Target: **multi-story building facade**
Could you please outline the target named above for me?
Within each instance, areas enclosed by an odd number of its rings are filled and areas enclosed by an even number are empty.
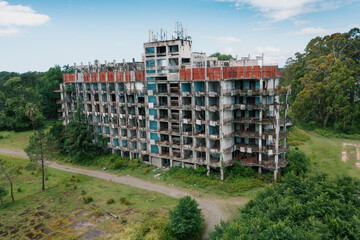
[[[201,164],[209,169],[219,169],[222,174],[222,166],[231,166],[235,160],[246,166],[274,172],[275,177],[278,170],[286,166],[287,108],[287,93],[279,88],[280,76],[277,65],[263,65],[263,58],[250,59],[250,57],[239,60],[219,61],[215,58],[209,58],[203,53],[193,53],[191,49],[192,41],[188,37],[178,34],[171,40],[150,41],[144,44],[143,62],[94,64],[75,66],[75,74],[65,74],[61,86],[61,118],[66,125],[71,119],[72,113],[78,104],[87,116],[89,123],[94,125],[96,131],[108,138],[108,146],[114,153],[131,158],[140,158],[145,162],[160,167],[169,166],[196,167]]]

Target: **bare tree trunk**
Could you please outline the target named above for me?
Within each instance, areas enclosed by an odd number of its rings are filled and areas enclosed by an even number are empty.
[[[3,173],[4,171],[4,173],[10,184],[11,190],[11,194],[12,202],[16,201],[14,200],[13,189],[13,184],[10,178],[1,164],[0,165],[1,166]]]
[[[42,189],[44,192],[45,188],[45,179],[44,168],[44,164],[43,149],[42,140],[39,141],[41,141],[40,144],[40,152],[41,156],[42,172]]]

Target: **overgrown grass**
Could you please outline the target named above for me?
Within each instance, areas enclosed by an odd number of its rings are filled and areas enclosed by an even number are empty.
[[[360,141],[341,138],[333,138],[327,137],[317,134],[313,132],[308,132],[310,140],[306,142],[302,145],[298,146],[299,149],[305,152],[306,155],[310,157],[312,166],[310,170],[313,171],[323,172],[335,177],[336,176],[343,176],[348,175],[353,177],[360,178],[360,169],[356,168],[355,161],[351,161],[343,162],[341,156],[343,149],[343,142],[349,143],[360,144]]]
[[[0,138],[0,148],[2,148],[14,150],[24,150],[24,148],[28,145],[29,137],[32,135],[33,131],[20,132],[8,131],[1,131],[0,134],[1,137],[2,135],[2,138]]]
[[[15,197],[16,202],[12,203],[9,195],[3,199],[5,204],[0,207],[0,239],[22,239],[29,233],[45,235],[39,231],[33,228],[39,224],[43,224],[52,231],[60,234],[59,237],[74,237],[69,226],[79,219],[69,220],[71,218],[76,218],[76,214],[85,210],[89,212],[89,216],[80,218],[91,222],[104,231],[111,234],[129,232],[124,239],[133,239],[129,236],[135,232],[135,234],[141,236],[140,239],[151,239],[149,236],[157,236],[153,239],[159,239],[163,233],[161,229],[152,229],[148,232],[141,229],[136,230],[139,223],[147,221],[150,226],[152,221],[144,217],[150,212],[156,217],[154,225],[167,224],[168,214],[168,210],[175,206],[179,200],[164,195],[130,187],[122,184],[110,182],[78,174],[69,173],[51,168],[47,169],[48,180],[46,182],[46,190],[41,192],[41,176],[36,176],[33,170],[26,168],[29,161],[22,158],[5,155],[0,155],[0,158],[5,159],[14,181]],[[121,216],[122,221],[109,219],[102,223],[97,222],[90,217],[99,213],[105,214],[106,212],[110,212],[117,216]],[[0,178],[0,184],[9,188],[8,184],[4,179]],[[84,197],[93,199],[88,204],[84,204],[83,199]],[[128,204],[122,204],[120,199],[125,198]],[[10,234],[11,229],[18,229],[20,230]],[[109,199],[114,199],[113,204],[108,204]],[[47,217],[37,216],[41,212]],[[16,225],[22,221],[20,228]],[[3,232],[7,233],[6,237],[2,236]],[[16,190],[21,188],[21,192]],[[128,223],[121,223],[124,221]]]
[[[310,136],[305,131],[301,129],[296,126],[292,126],[289,131],[288,144],[290,146],[296,146],[301,145],[310,140]]]

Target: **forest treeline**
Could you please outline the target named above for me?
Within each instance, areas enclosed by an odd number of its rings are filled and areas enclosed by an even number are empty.
[[[296,53],[294,58],[288,59],[283,75],[283,85],[291,87],[290,105],[291,107],[291,116],[300,123],[305,123],[317,127],[328,127],[338,131],[349,133],[354,132],[359,132],[360,123],[359,119],[360,115],[359,87],[360,75],[360,29],[354,28],[348,32],[340,34],[336,33],[322,37],[313,38],[306,46],[304,53]]]
[[[54,93],[53,90],[59,87],[59,84],[62,80],[62,74],[73,71],[72,67],[66,66],[62,67],[56,66],[51,68],[46,72],[28,72],[20,74],[15,72],[0,72],[0,130],[6,130],[23,131],[31,129],[34,127],[40,127],[44,124],[44,120],[56,119],[57,115],[57,109],[56,100],[60,98],[59,93]],[[34,116],[34,121],[30,118]]]

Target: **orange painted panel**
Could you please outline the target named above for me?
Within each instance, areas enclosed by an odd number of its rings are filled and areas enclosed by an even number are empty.
[[[114,82],[114,72],[107,72],[108,81],[110,82]]]
[[[207,68],[207,76],[209,80],[214,80],[214,77],[213,68]]]
[[[126,71],[125,73],[125,77],[126,81],[131,81],[131,75],[129,71]]]
[[[259,78],[261,77],[260,70],[260,66],[253,66],[253,77],[258,79]]]
[[[97,77],[97,73],[91,73],[91,81],[94,82],[98,81]]]
[[[221,68],[219,67],[215,67],[214,70],[214,80],[220,80],[221,78]]]
[[[100,81],[101,82],[105,82],[106,80],[106,72],[101,72],[99,73]]]
[[[251,66],[247,66],[246,68],[245,66],[245,72],[244,77],[247,78],[251,78],[252,76],[252,67]]]
[[[191,69],[186,69],[186,75],[185,80],[191,80]]]
[[[242,67],[237,67],[237,78],[239,79],[244,77],[244,69],[246,68]]]
[[[227,67],[223,67],[222,70],[223,75],[222,79],[228,79],[229,77],[229,73],[228,75],[229,68]]]
[[[185,80],[186,76],[185,75],[185,69],[180,69],[180,80]]]
[[[197,68],[193,68],[192,71],[193,75],[192,73],[192,80],[199,80],[199,69]]]
[[[205,80],[205,68],[200,68],[199,71],[199,79],[201,80]]]

